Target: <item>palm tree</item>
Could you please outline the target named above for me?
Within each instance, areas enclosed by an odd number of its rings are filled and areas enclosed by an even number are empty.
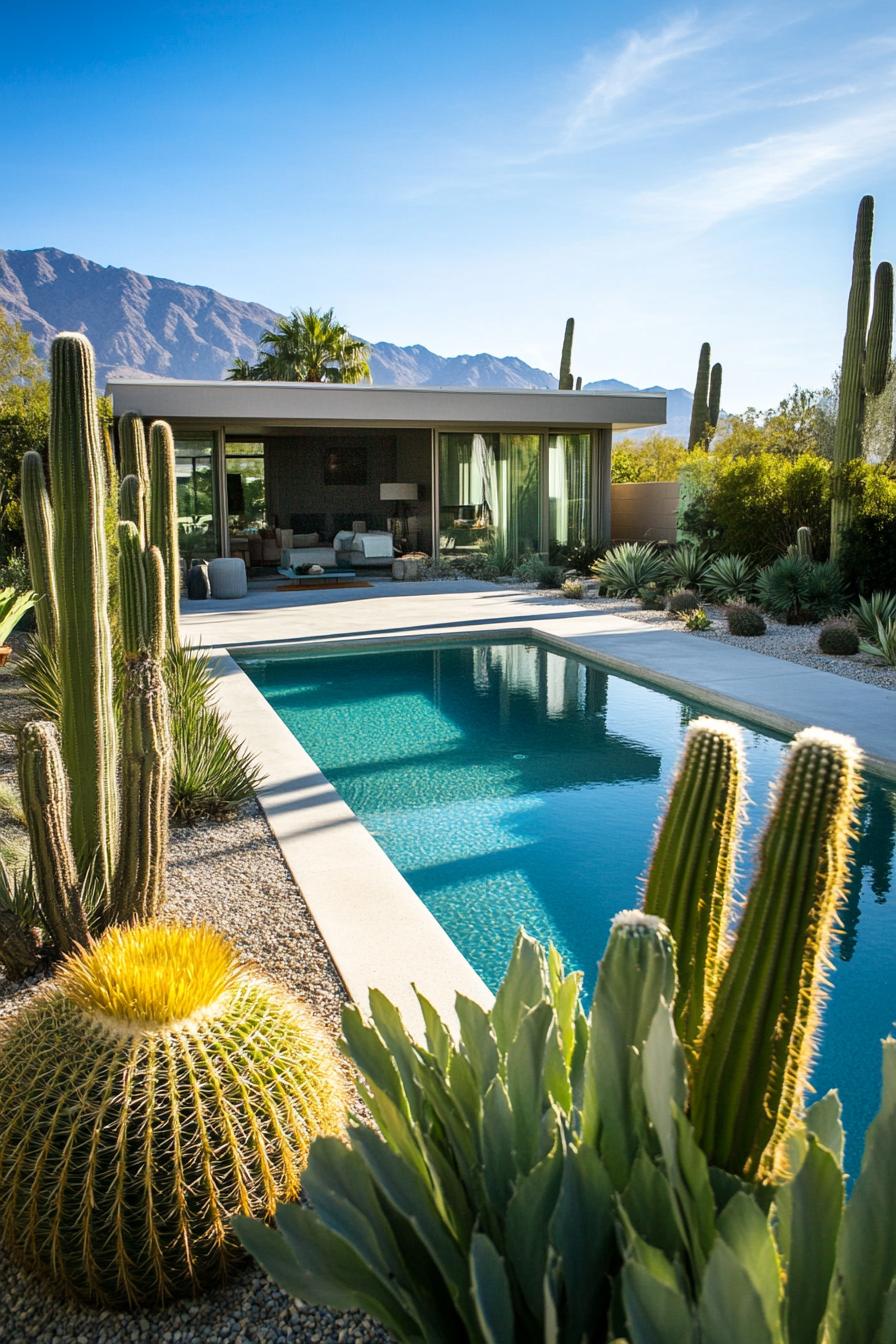
[[[230,380],[252,380],[257,376],[254,371],[254,366],[241,357],[235,357],[233,364],[228,370],[227,377]]]
[[[265,331],[259,339],[259,360],[254,366],[240,359],[235,360],[228,376],[232,379],[314,382],[357,383],[371,378],[368,360],[368,346],[352,337],[345,326],[334,320],[333,309],[322,311],[313,309],[293,310],[288,317],[280,318],[272,331]]]

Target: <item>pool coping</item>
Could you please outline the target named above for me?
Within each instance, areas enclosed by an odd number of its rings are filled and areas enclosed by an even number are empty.
[[[350,997],[366,1011],[369,989],[378,988],[396,1003],[410,1029],[419,1034],[423,1025],[414,985],[450,1024],[455,1022],[454,999],[458,991],[489,1007],[494,996],[401,873],[225,647],[205,648],[211,658],[219,704],[237,735],[258,758],[265,778],[256,795],[291,873],[325,941]],[[641,656],[626,657],[605,646],[615,633],[563,636],[524,619],[511,628],[471,631],[395,633],[385,637],[355,635],[255,643],[239,651],[250,657],[309,655],[415,646],[451,645],[529,639],[607,670],[703,704],[777,733],[792,734],[811,722],[646,664]],[[889,780],[896,780],[896,760],[864,753],[869,771]],[[634,640],[633,653],[645,647],[642,636]]]

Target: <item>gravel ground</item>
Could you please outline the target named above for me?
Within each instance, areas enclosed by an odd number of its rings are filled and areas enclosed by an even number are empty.
[[[712,621],[712,628],[703,632],[688,632],[682,622],[662,611],[645,611],[636,600],[598,596],[593,585],[587,583],[584,598],[568,601],[609,614],[622,615],[640,622],[679,632],[684,636],[706,640],[716,640],[888,689],[896,689],[896,669],[868,655],[832,656],[821,653],[817,646],[820,625],[788,626],[766,617],[767,631],[765,635],[753,637],[733,636],[728,632],[724,608],[704,602],[704,609]],[[534,585],[516,585],[528,592],[536,591]]]
[[[310,1004],[335,1036],[346,994],[324,944],[257,805],[253,801],[231,820],[172,831],[169,861],[170,894],[165,917],[207,920],[223,931],[271,977],[282,982]],[[47,1344],[214,1344],[223,1340],[243,1344],[296,1344],[300,1341],[330,1344],[388,1343],[389,1336],[364,1315],[298,1307],[251,1260],[224,1286],[197,1299],[179,1302],[154,1312],[126,1313],[101,1311],[58,1300],[37,1278],[23,1273],[0,1253],[0,1344],[32,1341]],[[13,666],[0,672],[0,730],[14,726],[25,715]],[[15,1011],[39,988],[40,980],[11,985],[0,972],[0,1017]],[[11,733],[0,731],[0,781],[14,778],[15,740]],[[15,841],[18,828],[7,820],[0,824],[0,842]]]

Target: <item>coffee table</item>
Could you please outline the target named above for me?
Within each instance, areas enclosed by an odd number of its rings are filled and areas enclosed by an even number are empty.
[[[356,571],[349,569],[326,569],[321,573],[317,574],[303,573],[297,573],[290,567],[282,566],[277,569],[279,574],[295,583],[311,585],[325,583],[349,581],[357,578]]]

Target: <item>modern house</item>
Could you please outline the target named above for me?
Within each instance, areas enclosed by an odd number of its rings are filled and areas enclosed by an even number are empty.
[[[245,547],[245,539],[268,527],[291,528],[296,536],[317,534],[323,545],[344,529],[393,530],[408,546],[439,555],[498,547],[515,558],[529,551],[548,553],[583,541],[604,542],[610,540],[610,460],[612,431],[665,424],[666,397],[654,394],[412,388],[361,385],[111,379],[106,387],[116,417],[134,411],[146,420],[167,419],[175,435],[182,552],[188,557],[226,555]]]

